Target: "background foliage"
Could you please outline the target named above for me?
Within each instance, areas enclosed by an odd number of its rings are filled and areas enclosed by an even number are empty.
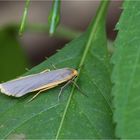
[[[117,28],[119,31],[115,44],[116,50],[113,56],[112,61],[115,66],[114,66],[112,78],[114,85],[112,92],[114,97],[114,99],[113,103],[115,108],[114,117],[114,121],[115,121],[117,125],[116,130],[116,135],[121,138],[140,138],[140,129],[139,125],[140,119],[139,121],[140,114],[139,109],[140,111],[140,104],[139,100],[140,96],[140,79],[139,75],[140,69],[140,36],[139,38],[140,32],[139,27],[140,23],[139,18],[140,20],[140,14],[139,1],[125,1],[123,5],[123,9],[124,9],[123,13],[117,25]]]
[[[23,74],[21,73],[25,72],[25,68],[27,67],[28,63],[26,58],[22,47],[21,47],[19,42],[17,36],[18,31],[16,27],[11,25],[12,26],[5,27],[0,29],[0,71],[1,75],[0,76],[0,81],[4,81],[9,80],[16,77],[18,75]]]

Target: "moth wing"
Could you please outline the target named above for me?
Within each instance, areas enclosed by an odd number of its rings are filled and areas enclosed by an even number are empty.
[[[13,80],[0,84],[0,88],[2,93],[3,93],[10,96],[20,97],[35,90],[45,86],[46,87],[51,84],[52,85],[58,83],[56,84],[62,83],[62,82],[67,80],[70,76],[72,74],[72,70],[68,68],[62,68],[64,69],[60,69],[48,72],[48,71],[41,73],[28,76],[23,77],[18,79]]]

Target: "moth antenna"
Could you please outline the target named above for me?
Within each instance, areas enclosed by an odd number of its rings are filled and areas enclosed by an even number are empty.
[[[63,86],[62,86],[60,91],[58,95],[58,103],[60,99],[60,97],[65,87],[71,83],[71,80],[70,80]]]

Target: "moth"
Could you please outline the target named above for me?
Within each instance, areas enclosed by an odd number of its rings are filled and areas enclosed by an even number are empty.
[[[61,68],[63,69],[59,69],[50,71],[48,69],[39,73],[21,77],[16,79],[5,82],[0,84],[0,89],[2,93],[7,95],[9,96],[20,97],[25,95],[31,92],[38,91],[38,93],[32,98],[34,98],[40,93],[44,91],[55,87],[62,83],[67,82],[68,82],[78,76],[78,71],[74,69],[70,68]]]

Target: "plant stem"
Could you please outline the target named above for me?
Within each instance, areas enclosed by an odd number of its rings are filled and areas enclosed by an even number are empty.
[[[25,27],[25,23],[27,18],[28,8],[29,8],[30,0],[26,0],[26,2],[23,15],[20,27],[19,31],[19,35],[22,35],[23,32]]]
[[[50,14],[48,18],[49,28],[49,34],[52,35],[55,31],[59,23],[60,19],[60,12],[61,0],[53,0],[53,4]]]
[[[90,28],[89,39],[88,38],[87,42],[85,46],[85,49],[81,60],[79,66],[79,73],[80,73],[82,65],[83,65],[86,58],[88,52],[91,46],[91,44],[95,37],[97,30],[98,26],[99,28],[99,24],[101,24],[101,20],[104,21],[103,23],[102,21],[103,25],[105,23],[106,18],[105,20],[106,16],[104,15],[106,15],[108,6],[109,4],[109,0],[103,1],[105,0],[101,1],[101,3],[98,9],[97,14],[95,18],[95,19],[92,20]],[[100,25],[100,26],[104,26],[102,25]]]

